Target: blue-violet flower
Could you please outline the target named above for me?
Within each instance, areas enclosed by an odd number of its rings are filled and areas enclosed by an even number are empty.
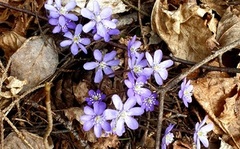
[[[112,9],[109,7],[102,10],[101,10],[99,5],[97,1],[94,1],[93,4],[93,11],[90,11],[90,10],[86,8],[82,8],[81,11],[81,15],[86,18],[92,20],[83,26],[83,30],[86,34],[87,33],[96,27],[97,33],[100,36],[106,38],[105,36],[108,36],[108,32],[107,28],[114,29],[116,28],[116,24],[112,21],[111,22]]]
[[[169,132],[173,129],[174,125],[172,124],[170,124],[166,129],[164,135],[162,139],[161,148],[162,149],[166,149],[167,146],[173,142],[174,138],[174,137],[173,133]]]
[[[112,128],[114,131],[118,136],[122,136],[122,135],[125,131],[124,123],[126,123],[126,124],[130,129],[135,130],[139,127],[139,125],[137,121],[133,116],[139,116],[143,114],[144,112],[144,110],[142,108],[138,107],[134,107],[136,104],[136,100],[134,100],[130,98],[128,98],[126,102],[123,105],[121,98],[117,95],[116,94],[112,96],[112,100],[114,105],[117,110],[109,109],[107,109],[104,111],[105,117],[107,120],[113,120],[115,124],[115,127]]]
[[[98,88],[96,92],[93,90],[89,90],[88,95],[89,93],[89,97],[87,97],[85,98],[87,103],[87,104],[91,106],[92,105],[96,102],[102,102],[106,97],[106,95],[102,93]]]
[[[127,47],[128,51],[128,57],[134,57],[139,54],[138,52],[141,45],[141,42],[137,40],[136,39],[136,35],[133,37],[132,38],[128,43]]]
[[[49,24],[53,25],[54,26],[55,26],[52,32],[54,33],[58,33],[62,31],[64,33],[68,32],[70,28],[71,29],[75,29],[76,28],[76,24],[72,21],[71,20],[66,18],[65,21],[61,21],[61,17],[59,22],[59,19],[55,18],[49,18]]]
[[[138,77],[142,75],[145,75],[143,69],[144,71],[144,69],[147,65],[147,60],[142,58],[144,57],[144,53],[141,53],[137,55],[132,57],[128,58],[128,65],[130,69],[132,74],[134,77]]]
[[[147,111],[153,111],[154,110],[154,106],[159,104],[158,100],[156,99],[157,95],[158,94],[154,93],[149,96],[147,97],[144,97],[142,101],[141,108],[145,109]]]
[[[182,99],[185,106],[188,107],[188,103],[191,103],[192,101],[192,97],[193,85],[190,84],[190,80],[187,81],[185,77],[183,81],[181,84],[181,88],[179,92],[178,93],[179,98]]]
[[[145,83],[146,85],[147,79],[145,76],[140,76],[135,80],[132,74],[133,73],[128,73],[128,79],[124,80],[125,85],[129,88],[128,89],[127,93],[128,97],[134,97],[139,105],[141,105],[143,97],[148,97],[152,94],[150,90],[146,88],[144,88]]]
[[[93,52],[94,57],[96,60],[96,62],[88,62],[83,65],[83,66],[85,70],[89,70],[96,69],[96,73],[94,78],[94,82],[96,83],[100,83],[103,78],[103,72],[107,75],[109,75],[109,77],[113,77],[114,75],[113,71],[111,67],[116,66],[121,62],[117,59],[114,59],[117,53],[116,51],[111,51],[113,52],[108,53],[103,56],[101,52],[97,49]]]
[[[67,47],[65,46],[71,45],[71,51],[73,55],[76,55],[79,51],[79,47],[86,55],[87,53],[87,49],[83,46],[86,45],[90,44],[90,39],[88,38],[81,38],[82,26],[81,24],[78,24],[76,27],[74,35],[69,31],[64,34],[64,37],[70,38],[68,39],[63,41],[59,44],[63,47]]]
[[[145,74],[149,76],[153,73],[155,80],[158,85],[162,85],[163,84],[163,80],[166,80],[168,76],[168,73],[167,68],[168,68],[173,65],[173,61],[171,60],[166,60],[162,62],[161,62],[163,54],[161,50],[157,50],[154,52],[154,56],[153,59],[149,52],[146,52],[145,55],[149,65],[149,68],[145,68],[144,70]]]
[[[207,133],[211,131],[212,129],[213,131],[213,125],[214,124],[210,123],[206,125],[204,125],[206,121],[207,117],[206,115],[205,117],[202,121],[202,122],[199,123],[198,121],[195,126],[194,138],[194,142],[197,147],[197,149],[200,149],[201,147],[200,142],[202,142],[202,144],[206,147],[210,146],[209,145],[208,136],[207,138]]]
[[[111,130],[111,126],[110,125],[106,120],[105,115],[104,117],[103,113],[106,108],[106,104],[102,102],[98,103],[94,103],[93,106],[93,110],[92,108],[88,106],[84,107],[84,113],[86,114],[80,117],[81,122],[83,122],[83,130],[85,131],[89,131],[93,126],[94,128],[94,133],[98,139],[100,137],[102,133],[102,129],[106,131],[110,131]]]

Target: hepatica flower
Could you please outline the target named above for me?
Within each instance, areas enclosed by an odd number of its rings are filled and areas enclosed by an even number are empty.
[[[116,28],[116,24],[112,21],[110,20],[111,18],[112,13],[112,9],[110,8],[105,8],[101,10],[99,5],[97,1],[94,1],[93,4],[93,11],[90,11],[90,10],[86,8],[82,8],[81,11],[81,15],[86,18],[90,19],[90,22],[89,22],[83,26],[83,30],[86,34],[87,33],[93,29],[96,28],[97,32],[98,35],[102,37],[107,38],[106,36],[108,36],[108,29],[114,29]]]
[[[111,67],[116,66],[118,65],[120,61],[116,59],[115,60],[116,52],[117,51],[113,51],[109,53],[108,53],[103,56],[101,52],[97,49],[95,49],[93,54],[95,59],[96,59],[96,62],[88,62],[83,65],[84,69],[86,70],[90,70],[95,69],[96,71],[95,77],[94,78],[94,82],[96,83],[100,83],[103,78],[103,72],[107,75],[109,75],[109,77],[113,77],[114,76],[113,71]]]
[[[154,110],[154,106],[158,105],[159,103],[157,99],[156,100],[157,94],[154,93],[149,96],[147,97],[144,97],[142,101],[141,108],[145,109],[147,111],[153,111]]]
[[[98,139],[100,137],[102,133],[102,129],[106,131],[110,131],[111,130],[111,126],[110,125],[106,120],[105,115],[104,117],[103,113],[106,107],[106,104],[102,102],[97,104],[95,103],[93,106],[93,110],[92,108],[88,106],[84,107],[84,111],[85,115],[81,116],[80,119],[83,123],[83,130],[85,131],[89,131],[93,126],[94,128],[94,133]]]
[[[79,47],[86,55],[87,53],[87,49],[83,46],[86,45],[90,44],[90,39],[88,38],[81,38],[82,26],[81,24],[78,24],[76,27],[74,35],[69,31],[64,34],[64,37],[67,37],[68,39],[61,42],[60,44],[63,48],[64,47],[71,45],[71,51],[73,55],[76,55],[79,51]]]
[[[209,145],[208,136],[207,138],[207,133],[211,131],[212,129],[213,131],[213,125],[212,123],[205,125],[204,125],[206,121],[207,117],[206,115],[202,122],[199,123],[198,121],[195,126],[194,138],[194,142],[197,147],[197,149],[200,149],[201,147],[200,142],[203,142],[201,143],[205,146],[203,147],[208,147]]]
[[[92,105],[97,102],[102,102],[106,97],[106,95],[102,93],[98,88],[96,92],[93,90],[89,90],[88,95],[89,93],[89,97],[86,97],[86,101],[88,105]]]
[[[145,75],[143,70],[147,65],[147,60],[142,58],[144,57],[144,53],[142,53],[136,56],[132,56],[134,57],[128,59],[128,65],[134,77],[138,77],[142,75]]]
[[[70,26],[68,25],[67,24],[72,21],[77,21],[78,19],[78,18],[75,14],[71,13],[68,13],[76,7],[76,2],[73,0],[69,2],[64,6],[62,6],[62,0],[55,0],[53,3],[53,0],[49,0],[44,4],[45,9],[49,11],[49,23],[52,25],[54,25],[58,28],[55,28],[54,32],[60,32],[59,27],[66,27]],[[64,28],[63,31],[65,31]]]
[[[167,146],[173,142],[174,138],[173,132],[172,134],[171,131],[172,130],[174,126],[175,125],[171,124],[166,128],[164,135],[162,139],[161,148],[162,149],[166,149]]]
[[[128,43],[127,47],[128,49],[128,57],[134,57],[139,54],[138,53],[138,52],[141,45],[141,42],[136,40],[136,34]]]
[[[76,24],[72,21],[66,18],[66,20],[64,21],[59,21],[58,19],[54,18],[49,18],[49,24],[53,25],[54,26],[55,26],[52,32],[55,33],[64,32],[65,34],[68,30],[69,32],[69,29],[74,29],[76,28]]]
[[[153,73],[155,80],[158,85],[162,85],[163,84],[163,80],[166,80],[168,76],[168,73],[167,68],[171,67],[173,65],[173,61],[171,60],[166,60],[162,62],[161,62],[163,54],[161,50],[156,50],[154,53],[154,57],[151,56],[149,52],[147,52],[145,53],[147,61],[148,61],[149,67],[150,68],[145,68],[145,73],[150,76]]]
[[[133,116],[139,116],[143,114],[144,112],[144,110],[142,108],[138,107],[134,107],[136,103],[136,101],[130,98],[123,104],[121,98],[117,95],[116,94],[112,96],[112,100],[116,110],[110,109],[106,109],[104,112],[105,118],[108,120],[113,120],[115,125],[113,128],[112,128],[117,135],[120,136],[125,132],[125,128],[124,124],[126,123],[126,124],[130,129],[135,130],[139,127],[139,125],[137,121]]]
[[[151,95],[151,91],[143,86],[146,84],[147,80],[148,79],[144,76],[141,76],[139,77],[135,80],[131,73],[128,73],[128,79],[124,80],[125,85],[129,88],[128,89],[127,93],[128,97],[134,97],[140,106],[142,102],[142,98],[144,97],[147,97]]]
[[[191,97],[192,95],[193,87],[190,83],[190,80],[187,81],[185,77],[183,81],[181,84],[181,88],[179,92],[178,93],[179,98],[182,99],[185,106],[188,107],[188,103],[191,103],[192,101],[192,97]]]

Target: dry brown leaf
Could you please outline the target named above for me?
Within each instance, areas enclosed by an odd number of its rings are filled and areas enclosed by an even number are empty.
[[[216,134],[225,135],[224,140],[225,141],[236,147],[236,145],[240,146],[240,120],[239,113],[235,110],[240,106],[239,97],[240,82],[238,78],[227,78],[221,77],[216,74],[215,75],[211,74],[210,76],[207,75],[206,77],[197,79],[196,81],[191,81],[194,88],[193,92],[194,96],[199,103],[208,114],[211,119],[215,124],[214,131]],[[234,142],[229,142],[229,138],[233,138]]]
[[[167,44],[170,50],[176,57],[191,61],[199,62],[207,56],[211,54],[207,43],[215,33],[217,24],[217,22],[213,15],[211,10],[206,8],[207,9],[200,8],[197,4],[191,3],[185,3],[179,6],[178,10],[170,11],[168,9],[168,4],[163,2],[160,0],[156,0],[153,8],[152,17],[151,15],[152,28]],[[205,20],[202,18],[206,13],[211,16],[211,20]]]
[[[181,140],[178,140],[174,141],[173,145],[173,149],[193,149],[193,148],[192,144],[186,143],[181,141]]]
[[[82,109],[82,108],[77,107],[74,107],[70,108],[64,110],[65,115],[69,120],[70,121],[72,122],[74,119],[80,122],[80,118],[84,113]]]
[[[216,3],[216,0],[200,0],[203,4],[205,6],[210,8],[218,13],[218,15],[222,16],[225,12],[228,6],[226,2],[226,0],[218,0]]]
[[[15,132],[13,132],[9,134],[4,140],[4,149],[29,149],[29,148],[18,136]],[[22,130],[20,131],[25,138],[28,143],[35,149],[45,149],[44,142],[43,143],[43,138],[35,134],[29,133],[29,132],[25,130]],[[50,146],[50,149],[54,147],[53,146],[52,144],[48,146]]]
[[[22,45],[25,41],[27,39],[13,31],[9,31],[7,32],[3,32],[0,37],[0,49],[1,47],[4,51],[6,58],[8,58]]]
[[[95,143],[94,144],[92,148],[95,149],[107,149],[111,148],[118,149],[119,147],[120,142],[119,141],[117,135],[109,135],[111,136],[99,138],[97,142]]]
[[[228,7],[226,11],[222,17],[218,25],[216,37],[217,42],[222,46],[225,46],[235,41],[240,39],[240,31],[239,33],[240,27],[240,18],[236,14],[240,13],[239,12],[238,10],[230,7]],[[240,48],[239,46],[238,48]]]
[[[11,72],[11,76],[15,76],[21,80],[27,80],[28,84],[24,86],[23,91],[24,91],[39,84],[42,81],[54,73],[57,67],[58,63],[58,55],[55,50],[56,48],[52,38],[45,37],[45,38],[34,36],[36,37],[32,37],[25,41],[23,45],[12,55]],[[47,39],[49,40],[44,40]]]
[[[88,95],[88,92],[90,87],[88,86],[90,85],[85,82],[81,81],[77,84],[74,84],[73,87],[73,92],[75,96],[77,101],[78,101],[79,104],[83,104],[81,103],[85,102],[85,97],[89,96]]]

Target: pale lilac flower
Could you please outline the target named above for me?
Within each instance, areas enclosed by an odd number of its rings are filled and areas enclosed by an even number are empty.
[[[116,51],[111,51],[113,52],[108,53],[103,56],[101,52],[97,49],[95,49],[93,54],[95,59],[96,59],[96,62],[88,62],[83,65],[83,66],[85,70],[89,70],[96,69],[96,73],[94,78],[94,82],[96,83],[100,83],[103,78],[103,72],[107,75],[109,75],[109,77],[113,77],[114,75],[113,71],[111,67],[116,66],[121,62],[117,59],[115,59],[115,57],[117,53]]]
[[[169,132],[173,129],[174,125],[175,124],[170,124],[166,129],[164,135],[162,139],[161,148],[162,149],[166,149],[167,146],[173,142],[174,138],[174,137],[173,133]]]
[[[72,21],[66,18],[66,19],[65,23],[64,21],[59,21],[58,19],[54,18],[49,18],[49,24],[53,25],[54,26],[55,26],[52,32],[54,33],[58,33],[61,32],[65,33],[69,31],[69,29],[74,29],[76,28],[76,24]]]
[[[116,28],[116,24],[112,21],[111,22],[112,9],[109,7],[102,10],[101,10],[99,5],[97,1],[94,1],[93,4],[93,11],[90,11],[90,10],[86,8],[82,8],[81,11],[81,15],[86,18],[92,20],[83,26],[83,30],[86,34],[87,33],[93,29],[96,28],[97,32],[97,34],[105,39],[108,34],[108,28],[110,29],[114,29]]]
[[[202,121],[202,122],[199,123],[198,121],[195,126],[194,138],[194,142],[197,147],[197,149],[200,149],[201,147],[200,141],[203,145],[205,146],[203,147],[208,147],[209,145],[209,143],[207,133],[211,131],[212,129],[213,131],[213,125],[214,124],[210,123],[206,125],[204,125],[206,121],[207,117],[206,115],[205,117]]]
[[[145,74],[149,76],[153,73],[155,80],[158,85],[162,85],[163,84],[163,80],[166,80],[168,76],[168,73],[167,68],[171,67],[173,65],[173,61],[171,60],[166,60],[162,62],[161,62],[163,54],[161,50],[156,50],[154,53],[154,57],[151,56],[149,52],[146,52],[145,55],[149,65],[149,68],[145,68],[144,70]]]
[[[128,43],[127,47],[128,51],[128,57],[134,57],[139,54],[138,52],[141,45],[141,42],[137,40],[136,39],[136,35],[133,37],[132,38]]]
[[[144,97],[142,101],[141,108],[145,109],[147,111],[153,111],[154,110],[154,106],[158,105],[159,103],[157,99],[156,100],[157,94],[154,93],[149,96],[147,97]]]
[[[79,47],[86,55],[87,53],[87,49],[83,46],[86,45],[90,44],[90,39],[88,38],[81,38],[82,26],[81,24],[78,24],[76,27],[74,35],[70,32],[68,30],[68,32],[64,34],[64,37],[70,38],[68,39],[63,41],[59,44],[63,47],[67,47],[65,46],[71,45],[71,51],[73,55],[76,55],[79,51]]]
[[[52,26],[53,25],[57,26],[54,31],[55,33],[60,32],[59,29],[60,29],[59,27],[63,28],[68,26],[67,24],[72,21],[77,21],[78,19],[78,18],[75,14],[71,13],[68,13],[76,7],[76,2],[73,0],[69,2],[64,6],[62,6],[62,0],[55,0],[53,3],[53,0],[49,0],[44,4],[45,9],[49,11],[49,22]],[[63,31],[65,31],[64,28]]]
[[[120,31],[119,30],[115,28],[116,29],[107,28],[106,26],[107,32],[107,34],[103,37],[95,32],[98,32],[96,31],[98,30],[94,29],[93,33],[95,33],[93,37],[94,40],[99,40],[103,38],[104,38],[105,43],[106,42],[109,42],[110,41],[110,37],[113,35],[119,35],[120,33]],[[115,23],[119,22],[117,21],[119,20],[113,19],[111,20]]]
[[[182,99],[185,106],[188,107],[188,103],[191,103],[192,101],[192,97],[193,85],[190,84],[190,80],[187,81],[185,77],[183,81],[181,84],[181,88],[179,92],[178,93],[179,98]]]
[[[106,104],[102,102],[99,103],[94,103],[93,106],[93,110],[92,108],[88,106],[84,107],[84,111],[85,115],[81,116],[80,119],[83,124],[83,130],[85,131],[89,131],[93,126],[94,128],[94,133],[98,139],[100,137],[102,133],[102,129],[106,131],[110,131],[111,130],[111,126],[110,125],[106,120],[105,115],[104,117],[103,113],[106,108]]]
[[[134,97],[138,103],[140,105],[141,105],[143,97],[147,97],[151,95],[152,94],[150,90],[144,87],[144,86],[147,82],[147,78],[145,76],[141,76],[139,77],[135,80],[131,73],[128,73],[128,79],[124,80],[125,85],[129,88],[128,89],[127,93],[128,97]]]
[[[88,95],[89,93],[89,97],[87,97],[85,98],[87,103],[87,104],[91,106],[92,105],[96,102],[102,102],[104,99],[105,101],[106,95],[102,93],[98,88],[96,92],[93,90],[89,90]]]
[[[128,65],[130,69],[132,74],[134,77],[138,77],[142,75],[145,75],[144,70],[143,72],[144,69],[147,65],[147,60],[142,58],[144,57],[144,53],[141,53],[141,54],[134,56],[128,59]]]
[[[110,109],[106,109],[104,112],[105,118],[108,120],[112,120],[114,121],[113,124],[114,127],[112,128],[117,135],[120,136],[125,132],[125,128],[124,126],[125,122],[126,124],[130,129],[135,130],[139,127],[139,125],[137,121],[133,116],[139,116],[143,114],[144,112],[144,110],[142,108],[138,107],[134,107],[136,104],[136,100],[131,99],[133,98],[128,98],[126,102],[123,105],[121,98],[117,95],[116,94],[112,96],[112,100],[116,110]],[[115,123],[115,127],[114,125]]]

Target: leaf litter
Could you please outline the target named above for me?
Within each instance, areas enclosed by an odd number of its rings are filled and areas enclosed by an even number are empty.
[[[16,129],[11,130],[3,121],[10,122],[5,118],[0,116],[5,138],[1,140],[6,148],[15,148],[18,144],[19,148],[27,148],[26,141],[34,148],[45,148],[43,137],[48,125],[48,118],[44,102],[47,94],[42,87],[46,81],[52,82],[51,101],[54,129],[50,137],[50,147],[55,148],[98,148],[153,148],[157,142],[156,137],[158,123],[157,118],[159,114],[158,107],[152,112],[143,115],[137,119],[140,124],[140,128],[133,131],[128,129],[122,138],[111,134],[102,134],[101,138],[96,138],[93,130],[87,132],[83,130],[80,118],[84,113],[85,99],[88,95],[89,90],[98,88],[107,95],[106,103],[113,107],[111,99],[112,95],[117,93],[123,100],[127,100],[123,80],[127,78],[127,58],[125,50],[129,39],[137,34],[139,41],[147,39],[147,44],[140,47],[141,51],[153,53],[160,47],[163,51],[164,55],[171,55],[181,59],[169,71],[170,79],[165,80],[164,85],[176,78],[178,74],[189,70],[190,66],[189,62],[198,63],[221,48],[239,40],[239,3],[228,1],[221,1],[217,3],[211,0],[191,1],[150,1],[144,2],[153,6],[151,17],[144,15],[138,7],[138,1],[127,3],[123,1],[101,1],[100,6],[113,8],[113,12],[121,21],[120,25],[121,35],[115,37],[107,44],[100,41],[91,43],[89,51],[98,48],[102,48],[107,52],[117,48],[117,56],[121,62],[113,79],[104,77],[102,82],[97,85],[92,81],[95,72],[87,72],[82,68],[84,63],[92,60],[93,54],[84,55],[80,54],[74,57],[70,55],[69,48],[62,48],[57,45],[63,40],[60,34],[52,34],[50,26],[42,26],[48,22],[35,17],[30,11],[44,16],[46,12],[43,8],[45,1],[38,1],[34,3],[30,1],[20,1],[15,6],[11,0],[5,4],[21,9],[14,10],[1,6],[0,28],[2,32],[0,38],[0,47],[4,54],[1,60],[0,107],[7,117],[13,121]],[[170,123],[176,124],[173,130],[175,137],[169,148],[193,148],[193,140],[194,125],[208,115],[207,123],[214,123],[213,132],[207,134],[211,137],[209,148],[239,148],[240,142],[239,106],[240,102],[239,97],[239,74],[211,70],[211,68],[220,68],[224,67],[219,59],[215,59],[213,62],[205,64],[211,66],[207,69],[199,68],[194,77],[188,76],[193,86],[193,102],[189,104],[189,108],[184,107],[182,101],[178,99],[177,93],[179,88],[178,84],[166,93],[162,122],[163,126],[162,134]],[[160,90],[155,82],[151,80],[148,85],[157,92]],[[84,8],[85,1],[76,1],[78,7]],[[91,9],[93,0],[86,6]],[[76,8],[75,13],[79,15],[80,8]],[[156,40],[154,32],[161,38]],[[143,25],[139,24],[138,20],[142,20]],[[148,9],[142,5],[141,9]],[[27,12],[21,11],[25,7]],[[21,133],[25,138],[19,137]],[[239,45],[235,49],[239,50]],[[240,62],[232,59],[236,63]],[[67,4],[68,0],[63,2]],[[167,56],[163,59],[170,58]]]

